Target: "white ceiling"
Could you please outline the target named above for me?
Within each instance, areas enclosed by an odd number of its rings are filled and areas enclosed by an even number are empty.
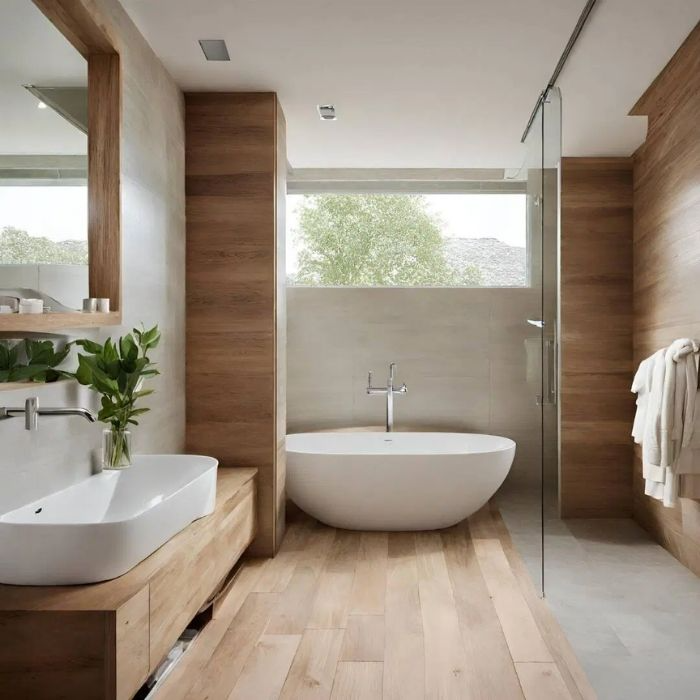
[[[645,139],[647,118],[626,116],[637,100],[670,59],[700,19],[700,0],[599,0],[560,78],[563,101],[563,142],[565,155],[580,156],[630,155]]]
[[[519,139],[537,95],[548,79],[585,0],[431,0],[121,0],[153,47],[184,90],[275,90],[279,95],[287,118],[289,160],[293,167],[516,168],[524,158]],[[699,0],[600,0],[559,81],[563,96],[563,138],[565,155],[627,155],[644,140],[645,119],[625,115],[700,18]],[[85,137],[50,110],[36,110],[36,100],[20,85],[85,85],[87,64],[28,0],[1,0],[0,15],[0,153],[84,153]],[[232,58],[231,63],[206,63],[196,41],[200,38],[225,38]],[[340,119],[321,123],[316,113],[317,103],[334,102]]]
[[[278,93],[287,118],[289,161],[293,167],[422,167],[445,168],[518,167],[524,158],[519,140],[537,96],[546,83],[584,5],[582,0],[159,0],[121,0],[177,82],[186,90],[273,90]],[[626,116],[631,106],[676,50],[700,16],[698,0],[600,0],[560,81],[564,105],[563,141],[566,155],[630,154],[644,139],[645,119]],[[200,38],[225,38],[231,57],[231,63],[206,63],[196,41]],[[317,103],[335,103],[338,113],[337,122],[321,122],[316,113]]]
[[[86,136],[50,109],[37,109],[38,100],[24,88],[24,84],[47,86],[77,87],[87,85],[87,63],[62,35],[29,0],[0,0],[0,155],[35,154],[85,154],[87,147]]]

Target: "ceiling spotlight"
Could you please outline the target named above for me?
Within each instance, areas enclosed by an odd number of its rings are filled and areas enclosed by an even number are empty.
[[[221,39],[204,39],[199,41],[200,46],[204,54],[207,61],[230,61],[229,53],[225,41]]]
[[[337,120],[336,111],[334,105],[328,104],[318,105],[318,109],[319,115],[321,120]]]
[[[43,101],[39,101],[37,105],[37,108],[40,109],[46,109],[47,107],[47,106]]]

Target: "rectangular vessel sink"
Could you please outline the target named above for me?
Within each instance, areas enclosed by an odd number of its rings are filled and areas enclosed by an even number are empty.
[[[131,467],[121,471],[104,471],[63,490],[11,511],[0,515],[0,583],[20,585],[63,585],[91,583],[115,578],[127,572],[193,521],[214,512],[218,460],[209,457],[188,455],[149,455],[135,457]]]

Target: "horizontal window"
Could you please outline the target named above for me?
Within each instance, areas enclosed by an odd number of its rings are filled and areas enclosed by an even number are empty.
[[[528,277],[526,198],[524,193],[489,193],[447,194],[324,193],[320,194],[290,194],[287,198],[287,275],[289,284],[299,286],[386,287],[480,287],[526,286]]]

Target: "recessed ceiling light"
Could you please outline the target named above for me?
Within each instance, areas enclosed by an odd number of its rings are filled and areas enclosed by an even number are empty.
[[[43,101],[39,101],[37,105],[37,108],[40,109],[46,109],[47,107],[47,106]]]
[[[319,115],[321,120],[337,120],[336,111],[334,105],[328,104],[318,105],[318,109]]]
[[[225,41],[221,39],[204,39],[199,41],[200,46],[205,56],[207,61],[230,61],[229,53]]]

